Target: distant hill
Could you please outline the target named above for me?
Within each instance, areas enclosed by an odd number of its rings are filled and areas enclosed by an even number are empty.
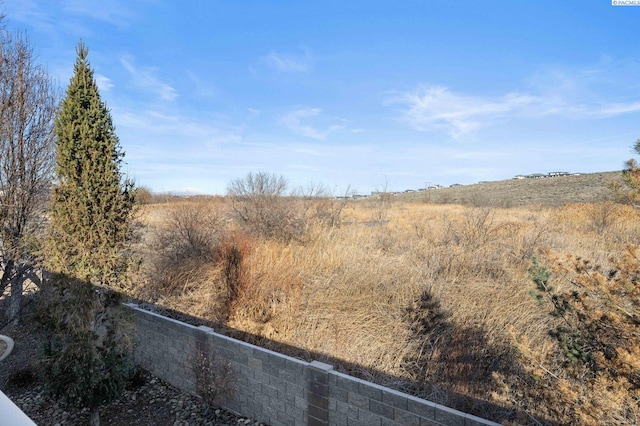
[[[511,207],[533,204],[555,206],[568,203],[595,202],[610,200],[614,197],[611,191],[608,187],[609,183],[615,181],[621,181],[621,171],[616,171],[556,177],[550,177],[542,179],[514,179],[481,183],[421,191],[397,195],[398,199],[409,201],[417,201],[441,204],[461,204],[478,206]]]

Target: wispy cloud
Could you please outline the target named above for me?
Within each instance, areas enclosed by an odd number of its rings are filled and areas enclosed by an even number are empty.
[[[400,105],[400,120],[420,131],[443,131],[455,138],[472,133],[483,127],[494,125],[499,119],[513,119],[517,118],[538,119],[545,117],[556,116],[574,120],[601,119],[640,112],[640,85],[629,85],[625,80],[617,81],[611,78],[616,67],[609,65],[605,66],[586,68],[582,70],[563,70],[551,68],[534,74],[529,80],[526,90],[515,91],[492,97],[456,92],[447,87],[438,85],[422,85],[413,90],[395,94],[388,99],[386,105]],[[627,75],[634,75],[630,69],[637,70],[637,66],[628,66]]]
[[[47,33],[53,33],[55,29],[54,21],[52,17],[44,10],[42,6],[38,5],[32,0],[24,0],[19,2],[12,2],[8,7],[8,15],[12,20],[14,19],[20,22],[26,23]]]
[[[263,57],[268,66],[278,71],[285,72],[305,72],[310,70],[313,65],[313,59],[309,51],[305,49],[304,54],[300,55],[282,54],[273,52]]]
[[[329,134],[335,131],[343,129],[347,126],[344,125],[345,120],[332,117],[327,117],[322,115],[322,109],[307,107],[299,107],[287,113],[281,118],[281,122],[292,132],[303,136],[315,139],[322,140],[326,139]]]
[[[101,74],[96,73],[94,76],[95,79],[100,91],[103,92],[109,92],[114,86],[114,85],[111,80],[107,77]]]
[[[444,86],[423,86],[412,92],[404,93],[395,98],[391,99],[390,103],[400,104],[404,107],[402,112],[403,120],[416,129],[423,131],[438,129],[443,129],[454,137],[460,136],[471,132],[478,128],[487,119],[510,113],[534,102],[535,98],[527,94],[511,93],[495,99],[482,98],[454,93]]]
[[[164,100],[169,101],[173,101],[178,95],[177,91],[170,85],[161,81],[159,77],[156,76],[156,69],[149,67],[137,67],[133,65],[131,57],[123,57],[120,61],[124,68],[129,72],[133,79],[134,84],[141,88],[150,91]]]
[[[62,6],[65,10],[73,14],[105,22],[120,27],[125,27],[129,25],[134,15],[127,1],[115,0],[95,2],[90,2],[74,0],[64,0]]]

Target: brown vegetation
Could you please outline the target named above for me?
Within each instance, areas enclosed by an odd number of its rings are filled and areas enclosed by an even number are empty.
[[[636,247],[640,238],[639,212],[631,207],[608,203],[573,203],[550,208],[539,205],[505,208],[444,205],[386,200],[382,222],[381,207],[374,199],[353,201],[336,209],[333,199],[306,200],[304,236],[291,239],[273,238],[243,229],[240,222],[231,221],[233,207],[220,198],[209,201],[200,199],[143,207],[154,249],[148,253],[149,278],[138,295],[150,297],[158,304],[294,347],[343,361],[341,367],[362,377],[506,423],[607,424],[634,424],[638,420],[640,340],[637,333],[639,264]],[[317,211],[338,211],[340,220],[318,221]],[[550,288],[539,287],[541,273],[548,274],[545,282]],[[289,198],[292,208],[299,209],[301,199]]]
[[[603,172],[537,179],[514,179],[486,182],[468,185],[427,190],[397,196],[406,201],[414,201],[443,204],[460,204],[481,207],[515,207],[536,204],[541,204],[549,206],[557,206],[567,203],[594,202],[608,201],[614,198],[614,194],[609,188],[610,184],[618,185],[623,183],[621,172]]]

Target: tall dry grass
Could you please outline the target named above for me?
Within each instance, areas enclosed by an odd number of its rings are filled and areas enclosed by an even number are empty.
[[[224,322],[230,327],[342,361],[340,367],[369,379],[505,422],[612,423],[607,406],[576,410],[564,409],[571,393],[589,392],[588,387],[569,381],[555,340],[548,334],[560,321],[530,295],[534,286],[528,274],[532,258],[570,254],[602,264],[623,253],[627,245],[640,243],[640,224],[637,211],[614,203],[578,204],[552,208],[538,206],[498,209],[369,200],[336,207],[334,199],[305,203],[306,219],[304,237],[293,239],[267,239],[245,232],[227,218],[228,208],[219,200],[194,207],[190,201],[165,205],[145,206],[151,241],[167,241],[167,235],[183,240],[175,221],[176,212],[200,208],[188,226],[209,236],[206,253],[173,263],[160,259],[158,247],[149,254],[150,278],[140,292],[157,303],[209,319]],[[638,407],[621,398],[629,420],[638,414]],[[313,212],[339,212],[329,222]],[[167,279],[158,278],[158,271],[175,270]],[[211,223],[199,217],[207,212],[217,219]]]

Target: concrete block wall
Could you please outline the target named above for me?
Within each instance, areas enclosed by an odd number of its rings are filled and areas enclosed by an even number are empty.
[[[498,425],[492,422],[334,371],[332,366],[318,361],[306,362],[215,333],[210,327],[197,327],[141,309],[134,305],[128,305],[134,317],[139,341],[136,351],[136,360],[141,366],[160,378],[188,392],[195,393],[195,377],[192,368],[194,355],[200,353],[213,354],[228,361],[234,374],[235,396],[224,405],[229,409],[273,426],[285,425],[298,426],[352,425],[373,426],[423,426],[454,425],[467,426]]]
[[[338,426],[435,426],[439,425],[468,426],[497,425],[497,424],[475,416],[468,414],[382,386],[334,371],[329,371],[328,377],[329,389],[328,401],[330,424]]]

